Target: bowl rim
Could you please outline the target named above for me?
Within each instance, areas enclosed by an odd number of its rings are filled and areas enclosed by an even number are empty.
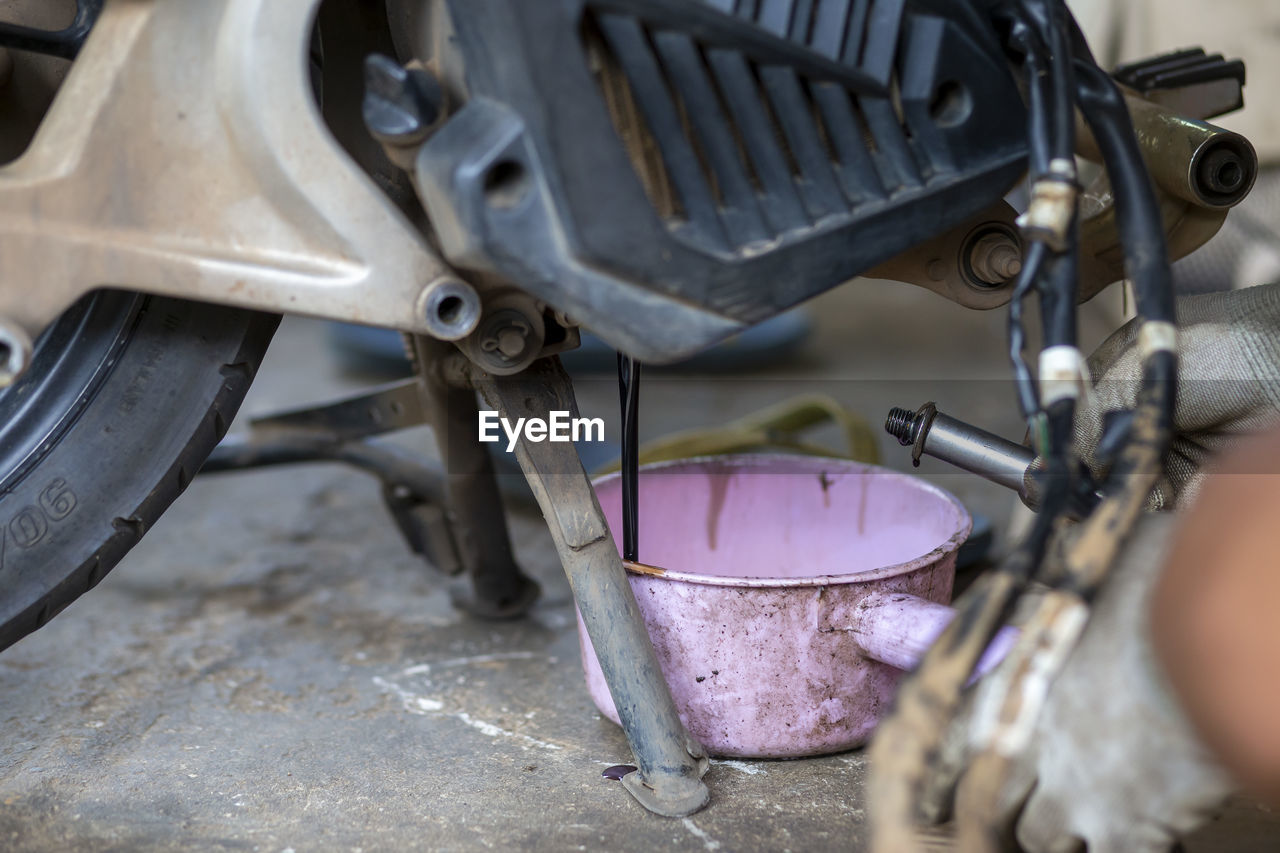
[[[879,580],[910,573],[931,566],[956,553],[967,539],[973,527],[972,516],[953,494],[919,477],[880,466],[842,458],[799,454],[761,453],[738,453],[693,457],[649,463],[640,467],[640,473],[675,468],[703,466],[711,464],[745,468],[770,466],[784,460],[788,466],[800,465],[813,468],[814,473],[831,472],[834,465],[841,474],[870,473],[899,480],[939,499],[955,512],[955,530],[947,539],[926,553],[910,560],[853,573],[819,575],[796,578],[770,577],[723,577],[669,569],[644,563],[623,560],[623,564],[630,575],[710,586],[741,588],[797,588],[833,586]],[[621,480],[621,472],[615,471],[591,479],[592,489]]]

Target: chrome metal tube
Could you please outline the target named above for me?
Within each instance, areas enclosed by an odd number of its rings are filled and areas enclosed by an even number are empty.
[[[891,411],[886,423],[886,430],[897,438],[900,444],[913,447],[913,460],[918,462],[921,455],[929,455],[1016,491],[1026,500],[1028,496],[1029,479],[1026,471],[1035,459],[1035,452],[1029,448],[939,412],[930,402],[916,412],[896,408]]]
[[[938,412],[928,427],[922,452],[1021,493],[1024,489],[1025,473],[1036,456],[1031,449]]]

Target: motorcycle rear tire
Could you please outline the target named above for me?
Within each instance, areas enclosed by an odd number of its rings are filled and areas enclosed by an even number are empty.
[[[187,486],[226,431],[250,386],[279,320],[278,316],[178,300],[119,292],[100,292],[84,299],[40,339],[29,372],[0,396],[0,650],[39,628],[100,581],[117,564]]]

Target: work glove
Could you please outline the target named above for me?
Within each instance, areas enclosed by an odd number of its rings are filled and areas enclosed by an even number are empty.
[[[1227,448],[1241,436],[1265,428],[1280,418],[1280,283],[1238,290],[1183,297],[1176,303],[1179,326],[1179,380],[1173,442],[1163,481],[1153,493],[1150,505],[1154,510],[1187,503],[1199,486],[1202,467],[1210,457]],[[1097,457],[1105,413],[1133,409],[1141,382],[1141,366],[1137,343],[1138,321],[1127,323],[1102,344],[1089,359],[1089,369],[1095,381],[1093,399],[1085,402],[1077,415],[1075,445],[1080,456],[1098,476],[1106,460]]]
[[[1168,686],[1150,645],[1149,600],[1160,572],[1176,520],[1172,513],[1150,514],[1142,518],[1097,597],[1083,637],[1052,686],[1027,751],[1017,759],[1003,794],[1003,815],[1020,845],[1032,853],[1056,853],[1086,845],[1089,853],[1153,853],[1170,849],[1176,841],[1211,817],[1234,786],[1197,737]],[[1200,485],[1204,464],[1241,437],[1266,428],[1280,418],[1280,284],[1186,297],[1179,299],[1179,383],[1173,442],[1162,482],[1153,493],[1150,507],[1163,510],[1189,503]],[[1132,410],[1141,386],[1141,358],[1137,348],[1138,321],[1123,326],[1098,348],[1088,362],[1095,386],[1076,416],[1075,449],[1099,477],[1108,461],[1098,451],[1107,412]],[[986,678],[978,691],[998,682]],[[990,706],[979,699],[969,709]]]
[[[1006,823],[1015,821],[1016,840],[1030,853],[1057,853],[1086,843],[1089,853],[1151,853],[1168,850],[1176,841],[1211,817],[1234,787],[1198,739],[1165,680],[1150,644],[1149,604],[1177,519],[1170,513],[1150,513],[1140,521],[1099,594],[1083,636],[1051,688],[1028,750],[1017,760],[1001,800]],[[989,688],[996,680],[986,678],[977,689]]]

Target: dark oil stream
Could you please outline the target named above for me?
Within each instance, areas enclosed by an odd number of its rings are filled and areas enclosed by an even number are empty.
[[[632,358],[618,353],[618,369],[622,424],[622,443],[621,466],[623,528],[623,558],[629,561],[638,561],[638,416],[640,373],[640,364]]]

